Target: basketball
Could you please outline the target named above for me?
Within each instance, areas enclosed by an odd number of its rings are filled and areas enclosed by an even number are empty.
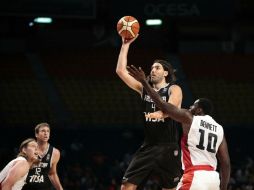
[[[139,23],[137,19],[131,16],[124,16],[119,20],[117,24],[117,28],[118,34],[126,39],[130,39],[134,38],[138,34],[140,27]]]

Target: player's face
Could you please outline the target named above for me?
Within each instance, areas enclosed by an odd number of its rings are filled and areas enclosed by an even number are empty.
[[[27,156],[28,160],[33,161],[37,161],[38,159],[38,146],[37,142],[33,141],[32,141],[28,143],[24,151],[25,151],[25,153]]]
[[[165,77],[166,75],[167,77],[168,72],[163,69],[163,66],[159,63],[154,63],[151,68],[150,77],[152,78],[150,78],[152,83],[155,84],[160,83]]]
[[[200,109],[198,105],[199,100],[196,100],[192,106],[190,106],[189,111],[194,115],[199,115],[200,111]]]
[[[49,140],[50,134],[50,130],[48,126],[43,126],[39,128],[39,131],[36,135],[37,140],[47,142]]]

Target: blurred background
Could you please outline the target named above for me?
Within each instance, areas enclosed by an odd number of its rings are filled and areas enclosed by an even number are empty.
[[[214,118],[223,125],[228,142],[232,165],[232,172],[229,189],[234,190],[253,190],[254,170],[253,162],[254,154],[252,145],[254,117],[254,90],[253,86],[254,74],[252,65],[254,61],[254,0],[139,0],[120,1],[106,0],[14,0],[10,1],[2,0],[0,7],[0,125],[1,129],[0,164],[1,168],[15,156],[17,148],[23,139],[34,136],[34,126],[41,122],[49,122],[52,132],[50,142],[62,152],[58,170],[63,185],[66,190],[118,190],[124,172],[134,152],[140,145],[143,139],[142,116],[139,95],[130,89],[117,77],[115,70],[121,43],[121,39],[116,30],[116,24],[122,16],[131,15],[137,18],[140,24],[140,37],[131,45],[127,63],[141,66],[148,73],[154,59],[168,59],[177,70],[178,82],[183,91],[183,107],[188,108],[197,97],[209,97],[215,104]],[[144,189],[153,190],[158,189],[156,179],[150,179]],[[159,19],[162,23],[158,25],[147,25],[147,19]],[[37,17],[45,17],[42,21]]]

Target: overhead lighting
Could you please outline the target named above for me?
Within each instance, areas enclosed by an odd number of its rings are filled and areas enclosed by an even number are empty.
[[[162,20],[160,19],[147,19],[146,21],[146,25],[151,26],[157,25],[161,25],[162,24]]]
[[[43,23],[47,24],[52,23],[52,18],[48,17],[38,17],[34,19],[34,22],[37,23]]]
[[[34,25],[33,21],[32,23],[31,21],[28,25],[31,27]]]

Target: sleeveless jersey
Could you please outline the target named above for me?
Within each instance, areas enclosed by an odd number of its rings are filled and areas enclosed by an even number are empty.
[[[20,156],[15,159],[9,162],[5,167],[0,173],[0,185],[1,183],[6,177],[7,176],[9,171],[15,163],[16,162],[20,160],[27,160],[24,157]],[[21,190],[24,184],[25,184],[25,179],[26,181],[27,174],[26,174],[13,185],[11,190]],[[1,186],[0,188],[1,190]]]
[[[170,143],[179,143],[180,133],[181,127],[177,126],[177,123],[173,120],[171,118],[167,117],[168,118],[161,119],[157,119],[145,118],[144,121],[145,144]],[[155,104],[148,94],[146,93],[145,89],[143,89],[142,98],[144,114],[146,114],[154,112],[159,110],[159,108],[157,108]],[[158,95],[159,94],[163,100],[167,102],[169,98],[169,89],[171,85],[169,84],[157,91]]]
[[[203,116],[194,116],[189,132],[187,136],[183,136],[181,141],[182,153],[182,164],[184,171],[193,166],[202,165],[208,165],[212,166],[215,170],[217,167],[217,162],[216,155],[218,148],[221,143],[223,139],[224,133],[222,126],[217,123],[211,116],[207,115]]]
[[[32,166],[32,167],[29,171],[28,175],[26,179],[26,183],[23,188],[25,190],[41,190],[49,188],[52,186],[49,178],[48,175],[51,165],[51,161],[53,150],[53,146],[49,145],[49,147],[47,153],[41,158],[41,162],[37,165]]]

